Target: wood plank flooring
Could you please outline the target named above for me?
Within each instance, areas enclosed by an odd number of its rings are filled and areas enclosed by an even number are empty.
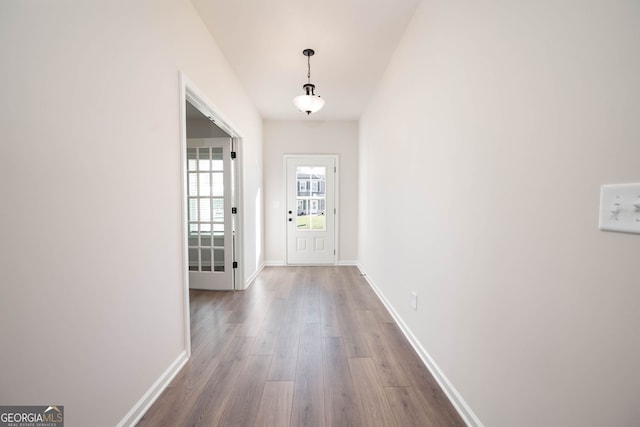
[[[186,365],[139,422],[137,426],[269,426],[282,427],[331,426],[396,427],[464,426],[464,423],[356,267],[266,267],[248,290],[235,292],[190,291],[192,355]]]

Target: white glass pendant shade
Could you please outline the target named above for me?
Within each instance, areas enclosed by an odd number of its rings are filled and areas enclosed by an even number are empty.
[[[302,112],[306,112],[308,114],[314,113],[320,110],[324,106],[325,102],[320,96],[314,95],[308,95],[301,95],[294,97],[293,101],[298,110]]]
[[[308,82],[302,86],[306,93],[304,95],[296,96],[293,101],[298,110],[302,112],[305,112],[309,115],[318,111],[324,106],[325,102],[322,98],[314,93],[315,85],[311,83],[310,57],[314,55],[315,53],[313,49],[305,49],[303,53],[307,58],[307,63],[308,69],[307,76]]]

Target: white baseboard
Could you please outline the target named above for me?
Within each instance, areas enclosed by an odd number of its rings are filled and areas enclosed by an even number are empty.
[[[358,264],[358,268],[363,276],[394,319],[403,333],[425,365],[434,377],[450,401],[465,423],[470,427],[483,427],[482,423],[459,393],[451,383],[443,372],[438,366],[430,355],[425,349],[391,304],[369,276],[367,275],[362,266]]]
[[[188,359],[187,351],[183,350],[180,354],[162,374],[149,389],[134,406],[117,425],[117,427],[125,427],[134,426],[139,422],[142,417],[170,383],[176,375],[186,363]]]
[[[249,287],[264,268],[266,264],[267,263],[263,263],[258,266],[258,267],[254,273],[245,281],[243,290],[245,290],[249,288]]]
[[[286,261],[277,260],[275,261],[265,261],[264,265],[267,266],[287,266]],[[337,261],[336,265],[341,266],[357,266],[359,261],[343,260],[341,261]]]

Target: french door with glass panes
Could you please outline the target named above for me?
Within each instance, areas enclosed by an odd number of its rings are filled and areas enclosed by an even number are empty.
[[[233,275],[233,236],[231,207],[232,203],[232,187],[231,138],[226,138],[187,139],[187,175],[188,245],[189,287],[193,289],[222,290],[234,290]]]
[[[338,159],[334,156],[317,155],[304,157],[292,156],[286,156],[287,208],[287,264],[334,264],[336,256],[335,249],[335,227],[336,221],[335,200],[336,164]]]

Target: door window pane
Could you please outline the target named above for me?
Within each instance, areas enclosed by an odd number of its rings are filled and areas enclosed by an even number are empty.
[[[211,195],[217,197],[222,197],[224,196],[223,173],[221,172],[216,172],[212,174],[213,176],[213,180],[210,186],[211,190]]]
[[[198,271],[199,269],[199,250],[196,248],[191,248],[188,250],[189,256],[189,270],[192,271]]]
[[[222,198],[214,198],[213,200],[212,198],[213,208],[213,220],[216,221],[220,221],[220,222],[224,221],[224,199]]]
[[[325,210],[325,199],[313,199],[309,202],[311,203],[310,216],[310,226],[312,230],[325,230],[326,226],[325,219],[326,221]]]
[[[198,151],[198,166],[200,171],[210,171],[211,169],[210,153],[210,149],[207,147],[203,148],[199,148]]]
[[[201,251],[201,271],[212,271],[212,254],[211,249],[206,248],[202,248]]]
[[[191,197],[188,201],[189,206],[188,213],[188,221],[198,221],[198,216],[197,199]]]
[[[197,192],[198,188],[197,185],[197,173],[189,173],[188,176],[188,196],[197,196]]]
[[[296,221],[297,229],[309,229],[309,199],[297,198],[297,216]]]
[[[322,166],[298,166],[296,170],[297,194],[297,220],[296,224],[298,230],[326,230],[325,216],[326,176],[326,167]]]
[[[198,246],[198,233],[196,232],[189,232],[188,242],[188,246]]]
[[[217,171],[223,171],[224,166],[223,161],[223,151],[222,147],[212,147],[212,169],[210,170]]]
[[[206,172],[207,173],[200,173],[198,174],[199,184],[199,195],[202,196],[210,196],[211,192],[210,173]]]
[[[207,198],[199,198],[199,217],[198,221],[205,222],[210,222],[211,220],[211,209],[210,202],[211,204],[211,199]]]
[[[187,148],[187,157],[188,171],[196,171],[197,169],[197,150],[194,148]]]
[[[224,272],[225,270],[224,259],[224,248],[215,248],[214,251],[214,271],[220,272]]]

